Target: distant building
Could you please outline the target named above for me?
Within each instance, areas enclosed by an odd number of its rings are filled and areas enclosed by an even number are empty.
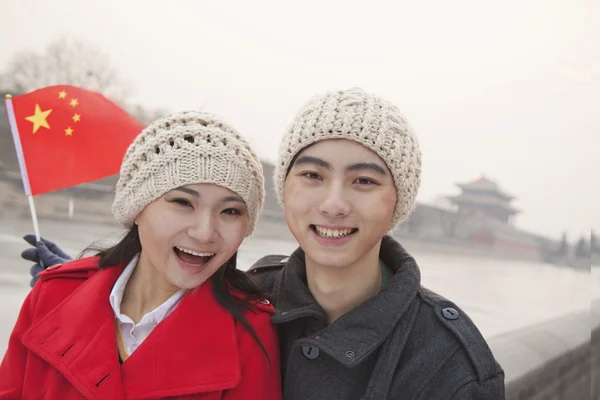
[[[497,183],[482,175],[474,181],[456,184],[461,190],[461,194],[445,197],[453,204],[456,226],[453,232],[454,236],[462,238],[474,243],[487,246],[498,250],[503,249],[510,252],[519,252],[523,254],[541,254],[548,248],[552,246],[552,241],[546,238],[526,232],[515,227],[514,220],[521,211],[510,204],[516,198],[499,187]]]
[[[466,183],[458,183],[457,186],[462,190],[462,194],[447,197],[453,204],[457,208],[457,212],[460,217],[471,218],[490,218],[507,224],[512,223],[514,218],[520,211],[512,206],[510,202],[514,200],[514,196],[509,195],[494,182],[483,176],[473,181]]]

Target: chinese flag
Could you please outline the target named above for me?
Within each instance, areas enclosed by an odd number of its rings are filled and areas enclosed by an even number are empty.
[[[6,100],[11,126],[19,159],[26,195],[35,195],[62,189],[117,174],[126,149],[143,129],[143,125],[114,103],[98,93],[72,86],[61,85],[44,88]]]

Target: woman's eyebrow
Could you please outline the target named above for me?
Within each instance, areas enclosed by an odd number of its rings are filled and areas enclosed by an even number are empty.
[[[179,187],[172,190],[175,191],[181,191],[188,194],[198,197],[200,197],[200,193],[192,189],[185,187]]]

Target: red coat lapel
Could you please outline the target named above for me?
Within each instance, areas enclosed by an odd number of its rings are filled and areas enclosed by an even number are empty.
[[[123,269],[122,265],[102,270],[92,276],[61,303],[44,316],[35,321],[23,337],[24,345],[63,374],[65,378],[87,398],[110,399],[172,396],[226,390],[235,387],[240,381],[241,373],[234,317],[215,300],[209,281],[186,295],[173,313],[160,323],[123,365],[119,365],[113,311],[109,302],[110,291]]]
[[[112,267],[101,271],[92,276],[61,303],[47,314],[33,323],[22,339],[24,345],[37,355],[53,366],[63,374],[67,380],[85,396],[91,398],[123,398],[123,392],[116,345],[116,335],[114,321],[114,313],[109,303],[109,295],[116,280],[124,267]]]

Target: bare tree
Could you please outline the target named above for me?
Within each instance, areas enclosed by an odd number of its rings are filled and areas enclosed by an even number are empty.
[[[598,243],[598,239],[595,232],[592,229],[590,239],[590,247],[591,253],[596,254],[600,254],[600,243]]]
[[[139,105],[134,105],[130,107],[129,106],[128,110],[131,114],[135,116],[138,120],[144,124],[148,124],[158,119],[167,115],[166,111],[161,109],[151,109],[143,107]]]
[[[583,237],[579,239],[575,248],[575,256],[578,258],[589,258],[590,256],[590,247],[588,242],[585,237]]]
[[[0,77],[0,86],[18,93],[23,93],[38,89],[42,87],[59,84],[73,85],[100,92],[107,97],[123,106],[127,106],[127,99],[130,92],[130,86],[120,79],[116,71],[110,64],[108,56],[99,50],[82,42],[63,39],[52,43],[40,54],[33,51],[24,51],[16,55]]]
[[[568,233],[564,232],[562,234],[561,240],[558,247],[556,251],[556,255],[560,257],[563,257],[568,255],[570,246],[568,241],[567,234]]]

